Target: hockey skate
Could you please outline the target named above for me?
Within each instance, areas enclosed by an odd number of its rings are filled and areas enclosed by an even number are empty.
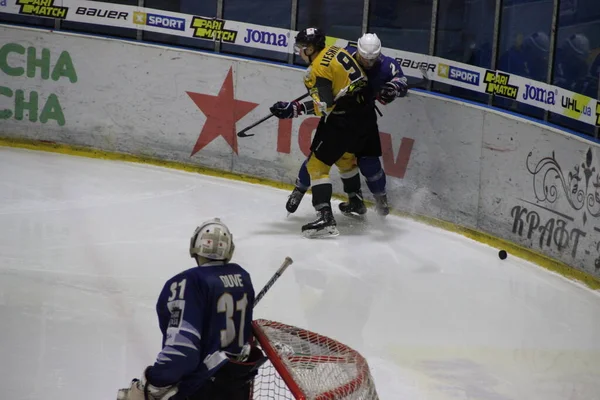
[[[375,205],[376,211],[379,216],[383,217],[387,216],[390,212],[386,194],[382,194],[384,195],[376,195],[374,196],[375,200]]]
[[[304,237],[310,238],[331,237],[338,236],[339,232],[337,228],[335,219],[334,218],[330,207],[325,207],[317,212],[318,218],[312,222],[309,223],[302,226],[302,233]]]
[[[347,216],[354,217],[362,217],[367,211],[366,207],[364,203],[363,198],[361,191],[359,191],[353,196],[349,197],[349,201],[340,203],[339,208],[342,213]]]
[[[295,187],[293,191],[289,196],[286,205],[286,210],[288,211],[288,215],[295,212],[297,209],[305,193],[296,187]]]

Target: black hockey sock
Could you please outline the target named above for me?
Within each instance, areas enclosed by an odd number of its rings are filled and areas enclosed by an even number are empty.
[[[360,192],[361,185],[360,178],[360,177],[358,173],[353,176],[349,178],[342,178],[344,192],[348,194],[349,198],[356,194]]]
[[[313,205],[317,211],[325,206],[330,206],[332,194],[332,187],[331,183],[324,183],[320,184],[312,186],[312,192],[313,196],[312,199]]]

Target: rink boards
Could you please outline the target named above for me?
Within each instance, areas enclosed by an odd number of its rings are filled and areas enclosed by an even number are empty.
[[[244,174],[283,184],[293,184],[299,165],[308,153],[310,139],[318,120],[314,117],[303,117],[293,120],[270,120],[251,130],[256,136],[238,139],[234,133],[268,114],[268,107],[276,101],[292,99],[304,93],[302,69],[230,57],[145,44],[0,25],[0,136],[11,141],[42,141],[102,150],[105,154],[127,154],[134,157],[192,165],[235,174]],[[388,196],[394,210],[424,217],[483,241],[499,239],[495,243],[546,266],[560,268],[563,263],[589,275],[600,277],[600,166],[598,144],[551,127],[491,109],[422,92],[411,92],[408,97],[380,107],[384,115],[379,121],[384,166],[388,176]],[[341,194],[341,186],[334,172],[334,190]]]

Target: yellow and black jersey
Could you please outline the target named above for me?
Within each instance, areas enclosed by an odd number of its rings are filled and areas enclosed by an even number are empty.
[[[345,49],[335,46],[329,46],[322,50],[311,63],[306,72],[304,82],[313,100],[312,105],[310,103],[306,105],[309,112],[313,108],[316,115],[321,115],[330,113],[335,107],[334,101],[336,96],[340,95],[352,96],[356,91],[361,89],[366,86],[367,77],[365,73],[354,58]],[[347,93],[339,93],[345,91]]]

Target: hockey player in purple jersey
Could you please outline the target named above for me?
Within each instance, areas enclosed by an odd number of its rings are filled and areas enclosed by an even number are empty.
[[[163,338],[162,349],[153,365],[146,368],[140,380],[134,379],[129,388],[119,390],[118,400],[205,400],[246,400],[250,397],[251,381],[265,358],[260,350],[250,345],[252,312],[255,295],[250,276],[240,265],[230,262],[234,249],[233,237],[225,224],[216,217],[197,227],[190,241],[190,256],[195,259],[197,266],[177,274],[166,282],[159,296],[156,308]]]
[[[368,33],[360,38],[355,46],[351,45],[347,46],[346,50],[353,55],[365,71],[368,78],[368,88],[373,98],[378,100],[382,104],[388,104],[398,97],[404,97],[408,92],[407,81],[400,66],[395,59],[381,54],[381,43],[376,34]],[[365,178],[369,189],[374,196],[377,213],[382,216],[389,214],[389,209],[386,192],[386,176],[379,159],[382,155],[375,107],[364,125],[367,143],[361,154],[356,154],[360,171]],[[296,211],[304,195],[311,185],[310,177],[307,170],[305,160],[300,169],[294,190],[289,197],[285,207],[290,214]],[[348,193],[349,200],[338,205],[344,214],[354,214],[362,215],[366,213],[366,209],[361,191],[353,193]],[[360,180],[357,170],[353,176],[342,176],[343,180],[353,179]]]

